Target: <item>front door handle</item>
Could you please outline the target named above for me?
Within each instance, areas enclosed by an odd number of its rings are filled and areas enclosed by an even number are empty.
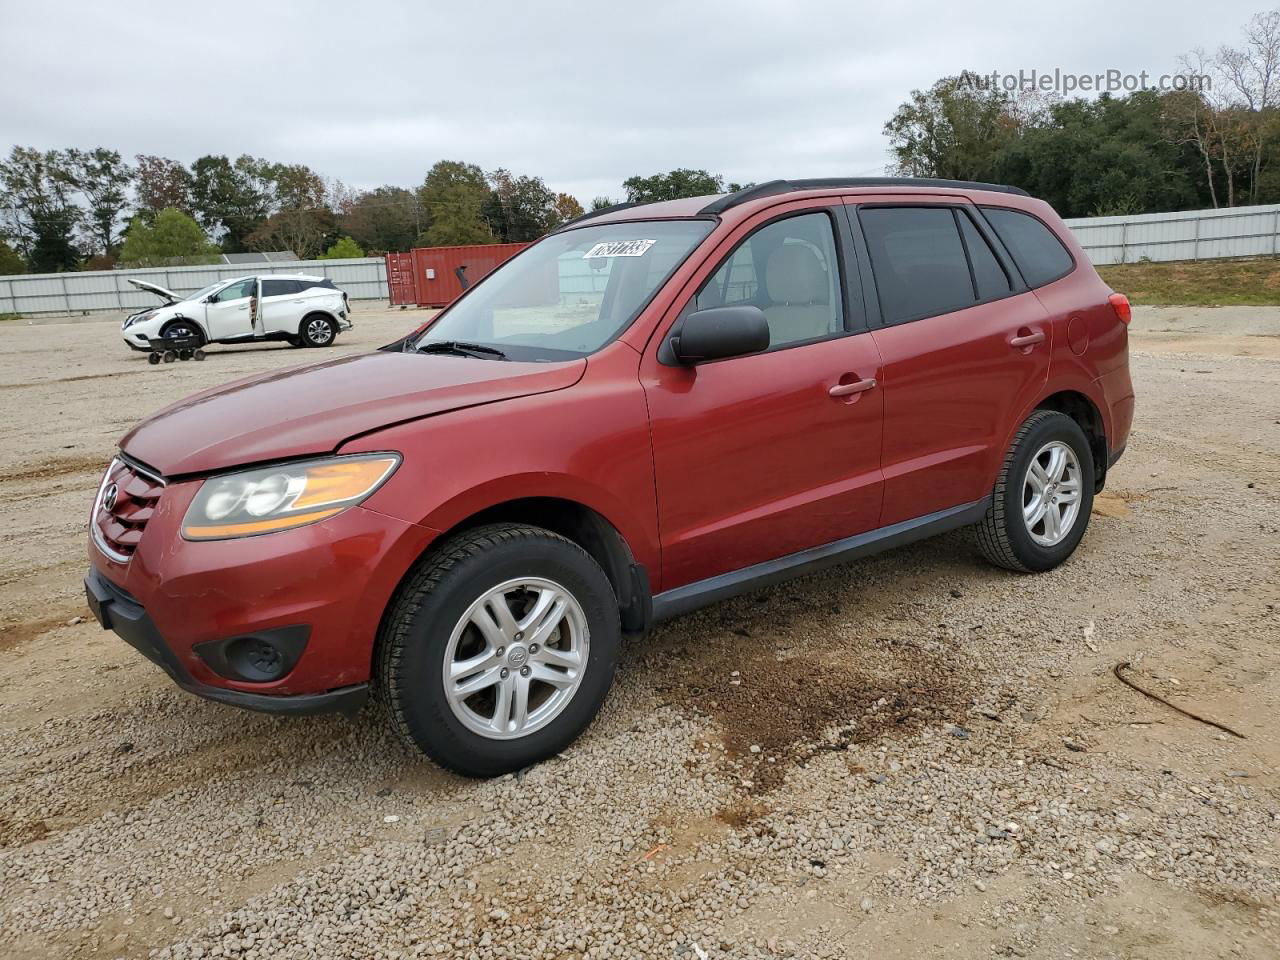
[[[1030,347],[1043,342],[1045,339],[1045,333],[1041,330],[1022,335],[1015,336],[1009,340],[1010,347],[1019,348]]]
[[[876,387],[877,381],[873,378],[868,378],[849,383],[839,383],[830,387],[828,392],[831,397],[842,397],[864,392]]]

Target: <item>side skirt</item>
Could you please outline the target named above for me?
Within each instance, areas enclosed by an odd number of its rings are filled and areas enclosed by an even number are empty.
[[[991,497],[986,497],[978,501],[954,507],[723,574],[657,594],[652,600],[654,622],[678,616],[712,603],[858,558],[871,555],[981,521],[990,505]]]

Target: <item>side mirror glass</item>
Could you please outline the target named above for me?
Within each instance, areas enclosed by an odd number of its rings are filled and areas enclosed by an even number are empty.
[[[670,341],[673,354],[681,364],[691,364],[760,352],[769,349],[770,333],[765,315],[757,306],[739,305],[711,308],[690,313]]]

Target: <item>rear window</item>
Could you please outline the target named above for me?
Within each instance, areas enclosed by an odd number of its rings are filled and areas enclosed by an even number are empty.
[[[951,208],[917,207],[863,208],[859,215],[868,246],[884,321],[894,323],[947,313],[976,303],[974,288],[956,220]]]
[[[1072,270],[1074,262],[1070,254],[1052,231],[1041,221],[1032,215],[1006,208],[982,207],[984,214],[1009,252],[1029,287],[1039,287],[1062,277]]]
[[[996,299],[1008,295],[1012,290],[1009,278],[988,243],[967,213],[958,212],[961,231],[974,273],[974,279],[979,300],[984,301]]]

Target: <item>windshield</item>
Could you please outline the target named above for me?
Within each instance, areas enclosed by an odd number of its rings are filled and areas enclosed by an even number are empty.
[[[228,282],[224,280],[220,280],[196,292],[181,297],[185,301],[194,301],[199,300],[207,296]]]
[[[628,221],[576,229],[549,236],[499,267],[411,344],[414,349],[429,348],[429,344],[453,341],[494,347],[513,360],[568,359],[592,353],[611,341],[630,324],[666,280],[714,226],[708,220]]]

